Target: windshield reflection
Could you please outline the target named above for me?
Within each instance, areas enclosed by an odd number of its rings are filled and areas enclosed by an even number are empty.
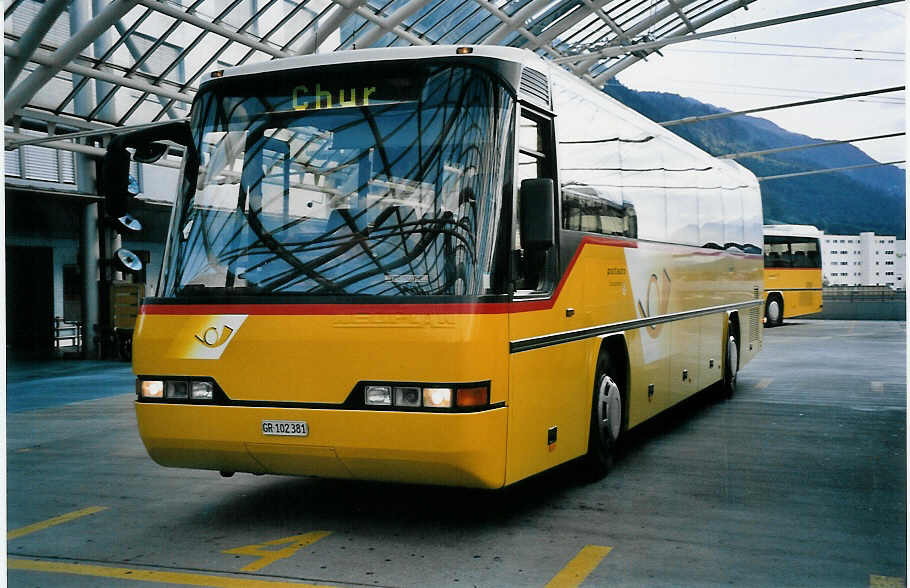
[[[491,274],[504,178],[506,146],[512,102],[507,92],[487,73],[458,65],[426,71],[413,87],[369,86],[372,92],[338,89],[343,80],[295,85],[293,91],[263,95],[225,95],[208,91],[193,110],[197,145],[196,162],[186,164],[183,198],[175,211],[164,296],[207,293],[413,296],[418,295],[481,295],[493,292]],[[318,90],[308,101],[302,94],[309,85]],[[352,105],[351,96],[364,96],[368,103]]]

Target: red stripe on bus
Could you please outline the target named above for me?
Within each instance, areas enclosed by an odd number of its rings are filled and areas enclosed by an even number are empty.
[[[582,240],[555,290],[551,296],[545,299],[517,302],[422,303],[414,304],[213,304],[144,304],[140,307],[139,314],[156,315],[196,315],[219,314],[268,315],[349,315],[362,314],[374,315],[477,314],[501,314],[513,312],[528,312],[549,309],[553,307],[576,262],[585,246],[590,245],[637,248],[637,243],[633,241],[590,236],[585,236]]]

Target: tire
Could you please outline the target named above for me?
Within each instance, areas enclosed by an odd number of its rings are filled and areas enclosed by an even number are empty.
[[[783,311],[784,311],[782,299],[776,295],[770,295],[767,300],[765,309],[766,323],[767,327],[775,327],[781,325],[783,321]]]
[[[606,353],[600,353],[595,374],[595,383],[593,392],[588,451],[584,459],[585,472],[596,480],[603,477],[612,465],[614,455],[623,431],[626,408],[617,372]]]
[[[726,398],[730,398],[736,393],[739,362],[739,350],[737,338],[737,333],[735,330],[735,324],[731,317],[728,321],[726,333],[726,339],[724,343],[724,360],[722,390],[722,395]]]

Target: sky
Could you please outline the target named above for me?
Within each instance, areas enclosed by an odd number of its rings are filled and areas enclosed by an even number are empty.
[[[655,55],[624,70],[616,78],[633,89],[676,93],[734,111],[830,96],[904,85],[907,72],[904,57],[906,47],[905,24],[905,2],[891,4],[669,46],[661,50],[663,57]],[[825,140],[843,140],[902,131],[905,127],[906,108],[902,91],[855,99],[770,111],[753,115],[770,120],[785,129]],[[850,4],[852,0],[759,0],[749,5],[748,11],[739,10],[703,28],[701,32]],[[905,136],[854,143],[857,147],[881,162],[904,160],[907,140]]]

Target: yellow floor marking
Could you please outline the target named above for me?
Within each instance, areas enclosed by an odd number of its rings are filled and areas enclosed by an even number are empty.
[[[905,584],[904,579],[900,577],[890,577],[875,575],[869,575],[869,584],[870,588],[904,588]]]
[[[612,547],[605,546],[587,545],[546,585],[546,588],[569,588],[579,586],[587,577],[599,564],[606,555],[610,553]]]
[[[870,388],[871,392],[876,393],[882,393],[884,390],[884,382],[872,381],[870,383]]]
[[[770,384],[773,380],[773,378],[762,378],[756,385],[756,389],[763,389],[769,386]]]
[[[226,550],[222,553],[256,556],[261,558],[243,567],[240,571],[257,571],[271,564],[280,559],[291,557],[299,550],[312,544],[329,535],[331,531],[316,531],[308,533],[279,539],[259,544],[255,544]],[[273,546],[289,544],[282,549],[269,549]]]
[[[107,509],[108,507],[93,506],[56,517],[18,529],[8,532],[7,540],[11,540],[17,538],[57,525],[85,516],[93,514]]]
[[[330,588],[325,586],[301,583],[259,580],[251,578],[235,578],[204,574],[112,567],[95,565],[64,563],[55,561],[30,560],[14,558],[8,558],[8,566],[9,570],[21,570],[119,579],[124,580],[222,588],[275,588],[279,587],[312,588]]]

